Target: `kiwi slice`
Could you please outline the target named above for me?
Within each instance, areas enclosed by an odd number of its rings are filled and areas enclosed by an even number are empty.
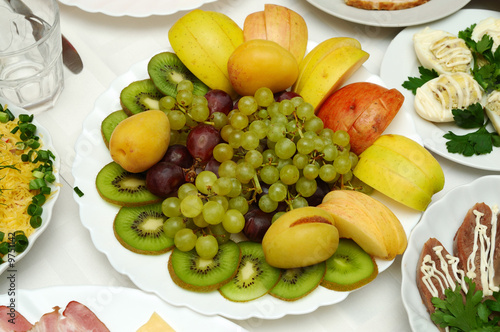
[[[173,281],[179,286],[190,291],[207,292],[215,290],[230,281],[234,276],[238,268],[241,257],[240,249],[237,244],[232,241],[228,241],[220,246],[217,254],[211,259],[203,259],[199,257],[195,250],[185,252],[175,248],[171,254],[168,263],[168,270]]]
[[[226,299],[236,302],[246,302],[260,297],[268,293],[275,286],[279,279],[281,274],[281,270],[270,265],[266,262],[261,243],[248,241],[238,242],[242,254],[241,261],[236,275],[230,282],[220,288],[219,291]]]
[[[166,95],[171,96],[175,98],[177,94],[177,84],[183,80],[190,80],[193,84],[193,94],[203,96],[209,91],[208,85],[206,85],[194,75],[189,70],[182,62],[174,52],[163,52],[158,54],[157,54],[151,58],[148,64],[148,72],[151,79],[154,83],[159,91]]]
[[[174,240],[166,235],[163,230],[163,225],[167,217],[162,212],[161,203],[157,203],[138,207],[121,207],[114,220],[113,226],[115,236],[123,246],[133,252],[148,255],[157,255],[162,254],[170,250],[174,247]]]
[[[136,114],[146,110],[160,110],[159,101],[164,95],[158,90],[153,82],[149,78],[144,80],[134,81],[122,90],[120,94],[120,102],[124,112],[129,115]]]
[[[109,141],[112,133],[114,129],[120,122],[128,117],[128,115],[122,110],[117,110],[119,111],[115,111],[110,114],[102,121],[101,126],[101,133],[105,144],[109,149]]]
[[[357,244],[352,239],[341,238],[337,250],[326,262],[326,272],[321,285],[326,288],[337,291],[350,291],[361,287],[372,281],[378,275],[378,268],[375,261],[372,256],[367,253]]]
[[[280,279],[276,285],[271,289],[270,294],[271,295],[285,301],[295,301],[307,295],[319,286],[326,272],[326,262],[322,262],[313,265],[297,268],[287,269],[282,272]]]
[[[122,168],[117,162],[110,162],[101,169],[97,175],[96,180],[96,187],[99,194],[105,201],[122,206],[140,206],[159,202],[163,200],[149,191],[146,186],[146,177],[145,173],[131,173]]]

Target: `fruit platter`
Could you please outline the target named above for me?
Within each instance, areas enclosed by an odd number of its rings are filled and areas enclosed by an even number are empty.
[[[82,134],[76,144],[76,156],[73,168],[75,184],[86,195],[74,197],[79,204],[82,222],[89,230],[96,247],[106,255],[116,270],[130,277],[139,288],[155,293],[169,303],[188,307],[202,314],[216,314],[235,319],[261,318],[273,319],[292,314],[305,314],[322,306],[342,302],[351,291],[361,288],[390,266],[396,257],[404,251],[408,235],[435,192],[441,190],[444,180],[440,166],[418,141],[407,112],[398,112],[402,102],[399,91],[386,88],[381,79],[361,66],[368,56],[353,38],[335,38],[315,44],[304,39],[301,48],[285,51],[274,42],[249,37],[257,31],[237,27],[229,18],[219,14],[195,10],[185,15],[170,31],[170,47],[136,64],[114,81],[112,85],[96,102],[96,106],[84,123]],[[200,73],[173,85],[166,78],[192,72],[186,65],[197,49],[185,49],[192,41],[175,37],[214,14],[233,30],[227,34],[242,41],[243,33],[249,39],[236,49],[229,45],[228,77],[208,68],[215,65],[209,60],[201,61]],[[329,281],[323,274],[328,258],[342,250],[362,252],[367,268],[364,276],[350,278],[341,284],[334,278]],[[391,159],[406,163],[432,186],[417,184],[410,174],[399,185],[400,191],[390,191],[396,180],[376,181],[378,172],[391,167]],[[339,130],[324,130],[324,124],[337,121],[328,106],[361,94],[357,114]],[[265,73],[283,68],[289,75],[295,67],[295,76],[280,76],[276,81],[243,66],[262,51],[270,62],[274,57],[284,64],[278,69],[264,66]],[[148,162],[146,153],[131,163],[123,152],[136,149],[123,148],[121,141],[155,147],[170,160]],[[212,279],[182,274],[184,262],[228,267],[229,272],[210,272],[219,276]],[[136,235],[147,221],[160,214],[162,220],[153,242]],[[298,290],[273,286],[285,275],[313,278]],[[307,137],[333,134],[337,143],[319,143],[320,147],[310,147],[298,136],[295,144],[286,134]],[[237,267],[262,271],[263,280],[232,282]],[[365,117],[381,116],[379,134],[367,127],[354,128],[354,122]],[[345,148],[347,167],[342,166],[342,158],[330,156],[324,144]],[[134,194],[134,188],[124,190],[118,183],[143,181],[148,189]],[[312,230],[295,231],[283,232],[296,223],[312,223]],[[333,65],[338,71],[325,81],[316,74]],[[404,162],[403,152],[422,153],[420,161]],[[212,115],[206,114],[195,104],[198,99],[213,106]],[[264,15],[284,10],[297,15],[285,7],[268,5]],[[248,16],[246,23],[259,20],[262,15],[258,12]],[[300,69],[295,58],[305,56],[306,63]],[[384,99],[382,108],[371,102],[378,96]],[[226,104],[229,99],[229,110],[219,112],[216,107]],[[183,90],[189,90],[191,100],[183,101]],[[416,163],[422,163],[429,171],[422,174]],[[249,264],[238,260],[248,256],[254,257]],[[134,119],[148,125],[136,129]],[[272,304],[272,310],[262,311],[259,307]],[[380,155],[389,165],[379,165]],[[272,109],[281,105],[289,110]],[[274,124],[270,112],[276,112]],[[353,107],[347,103],[339,109]],[[207,84],[221,88],[207,88]],[[356,223],[360,217],[367,219]]]
[[[64,89],[55,107],[34,117],[43,142],[51,135],[59,154],[55,156],[57,201],[49,200],[42,206],[49,215],[29,238],[30,250],[18,255],[0,280],[0,331],[15,308],[21,330],[54,318],[63,326],[92,311],[90,323],[111,330],[142,332],[153,326],[169,326],[179,331],[194,329],[242,331],[428,331],[452,315],[443,307],[429,314],[429,289],[422,285],[420,274],[446,268],[423,266],[438,259],[431,244],[438,240],[449,254],[460,258],[464,250],[454,251],[452,237],[460,232],[460,243],[472,242],[460,229],[470,229],[471,221],[491,219],[470,216],[496,210],[494,198],[500,171],[454,161],[432,149],[417,123],[414,95],[402,83],[420,75],[417,59],[409,71],[399,63],[403,55],[416,50],[401,49],[401,56],[393,52],[391,41],[399,42],[398,31],[363,23],[354,24],[324,13],[311,2],[283,0],[278,5],[259,0],[249,2],[218,0],[187,9],[161,15],[158,7],[135,5],[135,16],[110,11],[113,1],[94,11],[60,1],[62,30],[81,56],[85,68],[77,75],[65,69]],[[422,26],[454,33],[490,17],[498,18],[497,12],[481,10],[472,23],[469,9],[482,7],[496,10],[490,2],[477,0],[446,18]],[[474,301],[464,304],[486,326],[496,323],[483,315],[491,310],[491,297],[476,305]],[[446,306],[470,284],[457,273],[460,288],[443,290],[450,296],[433,300]],[[496,154],[492,123],[486,125]],[[490,295],[490,288],[479,282],[469,297],[481,287]],[[471,101],[478,95],[473,90],[465,92]],[[458,19],[465,23],[453,26],[446,24]],[[371,17],[388,13],[362,12]],[[488,231],[480,238],[488,241]],[[468,267],[456,264],[462,272]]]

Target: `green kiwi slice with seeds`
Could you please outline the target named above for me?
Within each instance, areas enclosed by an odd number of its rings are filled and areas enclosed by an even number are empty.
[[[205,292],[216,290],[231,280],[234,276],[238,268],[241,257],[241,252],[239,246],[231,240],[220,245],[218,253],[211,259],[203,259],[199,257],[195,250],[185,252],[175,248],[170,255],[168,263],[168,269],[171,277],[175,284],[190,291]]]
[[[122,168],[117,162],[110,162],[100,170],[96,177],[96,187],[99,194],[105,201],[116,205],[133,207],[156,203],[161,201],[163,199],[151,193],[146,186],[146,177],[145,173],[131,173]]]
[[[165,253],[171,250],[174,246],[174,240],[166,236],[163,230],[163,225],[167,217],[162,212],[161,203],[157,203],[138,207],[121,207],[114,220],[113,227],[115,236],[124,247],[133,252],[146,255],[157,255]]]
[[[309,294],[319,286],[326,272],[326,262],[322,262],[316,264],[304,267],[283,270],[279,282],[270,290],[270,295],[285,301],[295,301]]]
[[[321,284],[323,287],[337,291],[350,291],[361,287],[372,281],[378,275],[378,268],[373,257],[367,253],[357,244],[352,239],[341,238],[337,250],[326,262],[326,272]]]
[[[128,117],[128,116],[123,110],[119,110],[111,113],[102,121],[101,126],[101,133],[105,144],[109,149],[109,142],[111,135],[115,128],[120,122]]]
[[[281,274],[281,270],[270,265],[266,262],[261,243],[248,241],[238,242],[242,254],[241,261],[237,272],[234,278],[228,283],[220,288],[219,291],[226,299],[236,302],[246,302],[260,297],[268,293],[278,282]]]
[[[143,80],[135,81],[131,83],[120,92],[120,102],[124,112],[130,116],[147,110],[160,110],[159,100],[165,96],[158,90],[153,82],[149,79],[145,79]]]
[[[177,84],[184,80],[190,80],[193,84],[193,94],[203,96],[210,90],[205,84],[189,71],[189,70],[182,62],[174,52],[163,52],[157,54],[150,59],[147,70],[150,77],[159,91],[166,95],[176,98],[177,92]]]

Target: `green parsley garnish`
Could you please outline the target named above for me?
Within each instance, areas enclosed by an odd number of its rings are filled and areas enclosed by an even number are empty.
[[[471,74],[482,88],[487,92],[493,90],[500,90],[500,47],[493,52],[493,39],[487,34],[483,35],[482,39],[476,42],[472,38],[472,33],[476,24],[473,24],[468,28],[458,33],[458,37],[464,40],[466,44],[470,49],[472,53],[474,61],[474,65],[471,69]]]
[[[418,68],[420,75],[420,77],[409,77],[408,80],[403,83],[402,86],[407,89],[411,91],[414,95],[416,94],[416,90],[427,82],[439,76],[439,74],[433,69],[428,69],[422,66],[419,66]]]
[[[483,300],[483,291],[475,291],[476,285],[467,276],[465,279],[469,289],[465,297],[465,301],[461,291],[461,287],[458,283],[454,291],[449,288],[445,290],[445,298],[441,299],[436,297],[432,298],[432,302],[437,311],[431,314],[431,318],[434,323],[442,328],[449,327],[451,331],[482,331],[487,332],[500,331],[498,324],[500,316],[492,314],[500,312],[500,304],[498,301],[500,296],[500,292],[494,292],[492,299]]]
[[[484,109],[480,103],[471,104],[467,109],[456,109],[452,110],[455,122],[459,127],[467,129],[476,128],[480,128],[476,131],[463,135],[457,135],[450,131],[442,137],[450,140],[446,143],[447,149],[450,153],[457,153],[468,156],[487,154],[493,151],[493,147],[500,147],[500,136],[495,132],[490,132],[486,129],[487,117],[485,122]]]

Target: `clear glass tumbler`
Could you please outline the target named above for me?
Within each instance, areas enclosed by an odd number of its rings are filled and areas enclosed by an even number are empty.
[[[0,0],[0,95],[12,103],[34,113],[38,113],[53,107],[63,89],[64,84],[62,64],[62,45],[60,27],[59,8],[56,0]]]

